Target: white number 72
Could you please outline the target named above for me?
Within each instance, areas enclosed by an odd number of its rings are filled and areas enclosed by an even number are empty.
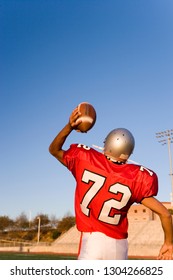
[[[126,206],[132,194],[128,186],[118,183],[114,183],[116,184],[111,185],[109,189],[109,192],[115,194],[121,193],[122,194],[121,201],[117,200],[114,198],[112,198],[103,202],[100,206],[100,213],[98,219],[99,220],[106,223],[114,225],[118,225],[119,222],[121,217],[121,214],[115,214],[114,216],[110,216],[110,213],[112,208],[120,210],[121,209]],[[97,196],[97,194],[104,185],[105,181],[106,181],[106,177],[100,175],[87,170],[85,170],[82,177],[82,181],[88,184],[92,181],[93,183],[89,189],[85,194],[81,203],[81,209],[83,213],[87,216],[91,215],[90,214],[90,210],[89,205],[93,199]]]

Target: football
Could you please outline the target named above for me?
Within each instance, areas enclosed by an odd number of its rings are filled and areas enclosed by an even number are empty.
[[[79,118],[80,119],[83,121],[78,125],[77,130],[81,132],[86,132],[91,129],[94,125],[96,121],[96,113],[95,109],[90,103],[86,102],[83,102],[78,105],[78,110],[80,111],[81,115]]]

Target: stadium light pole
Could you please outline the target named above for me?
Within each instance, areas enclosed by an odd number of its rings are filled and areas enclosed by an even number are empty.
[[[173,174],[172,165],[171,148],[171,143],[173,143],[173,129],[168,130],[159,132],[156,133],[156,138],[158,138],[158,142],[162,144],[163,145],[167,144],[168,146],[169,161],[170,167],[170,174],[169,174],[171,177],[171,205],[173,208]]]
[[[40,228],[41,220],[40,216],[37,217],[38,221],[38,230],[37,239],[37,243],[39,243],[40,239]]]

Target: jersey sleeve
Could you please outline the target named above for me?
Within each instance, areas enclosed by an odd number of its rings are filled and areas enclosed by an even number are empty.
[[[79,152],[79,149],[77,147],[78,144],[71,144],[69,149],[65,151],[63,156],[63,160],[69,170],[72,171],[74,164]]]
[[[137,181],[139,185],[138,184],[137,190],[138,188],[137,197],[137,201],[135,202],[141,203],[141,201],[145,198],[149,197],[156,196],[158,192],[158,178],[156,174],[152,171],[148,172],[148,170],[144,170],[142,171],[138,171],[141,172],[139,176],[139,181]]]

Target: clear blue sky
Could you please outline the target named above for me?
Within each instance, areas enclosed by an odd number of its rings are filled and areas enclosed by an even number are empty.
[[[69,212],[73,214],[73,202],[75,182],[70,172],[48,153],[48,148],[50,143],[59,131],[67,122],[71,112],[77,104],[83,101],[87,101],[93,104],[97,112],[97,121],[93,129],[86,134],[72,133],[63,147],[67,149],[70,144],[76,142],[88,145],[96,144],[102,147],[105,137],[109,131],[118,127],[125,127],[133,133],[136,141],[136,146],[131,159],[136,161],[155,171],[159,178],[159,191],[158,198],[162,201],[170,201],[171,183],[169,165],[168,148],[158,143],[154,133],[173,128],[173,0],[167,0],[60,0],[0,0],[0,127],[0,215],[7,215],[13,218],[24,212],[33,217],[39,213],[54,215],[60,218]]]

